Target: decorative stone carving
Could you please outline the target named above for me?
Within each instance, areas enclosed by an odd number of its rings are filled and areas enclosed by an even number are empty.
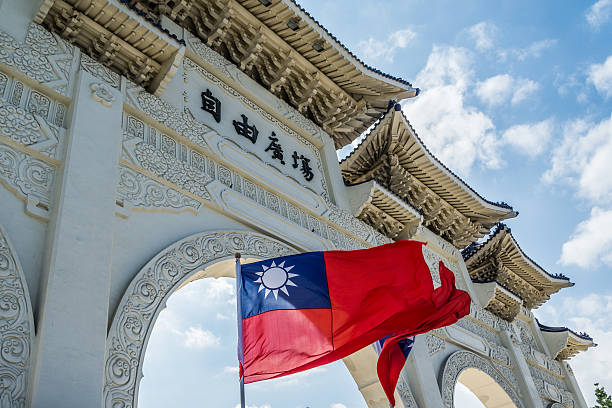
[[[24,44],[16,41],[6,33],[0,31],[0,61],[12,67],[33,79],[45,85],[63,95],[69,95],[69,84],[72,78],[72,67],[74,56],[74,48],[70,45],[47,31],[39,25],[31,23]]]
[[[454,393],[455,385],[460,374],[464,370],[468,368],[475,368],[484,372],[497,382],[497,383],[508,395],[515,404],[517,408],[523,408],[525,407],[520,398],[520,394],[514,385],[517,382],[512,382],[513,379],[508,379],[497,369],[486,360],[471,352],[465,351],[458,351],[449,356],[444,367],[441,379],[441,386],[442,396],[445,407],[450,408],[454,408]]]
[[[146,341],[157,317],[169,296],[187,279],[195,273],[219,261],[232,257],[238,251],[244,257],[270,258],[296,253],[294,249],[285,244],[256,233],[246,232],[207,232],[188,237],[172,245],[155,256],[139,271],[126,290],[114,316],[107,341],[104,394],[104,406],[108,408],[125,407],[135,407]]]
[[[400,376],[397,385],[397,391],[405,408],[418,408],[418,406],[411,391],[409,384],[404,376]]]
[[[114,88],[119,89],[121,83],[121,79],[120,75],[111,70],[107,67],[97,62],[87,55],[83,53],[81,57],[80,65],[81,69],[90,73],[94,76],[103,81]]]
[[[0,181],[9,187],[17,196],[26,200],[26,210],[32,214],[48,219],[48,211],[50,207],[50,200],[52,188],[55,178],[56,168],[51,165],[13,148],[13,147],[0,143]]]
[[[61,152],[59,148],[60,140],[64,138],[64,130],[56,127],[48,123],[37,115],[34,115],[23,109],[9,104],[5,99],[0,99],[0,136],[38,151],[52,158],[58,158]]]
[[[427,332],[426,337],[426,342],[429,354],[431,356],[435,355],[438,352],[444,350],[446,346],[446,342],[441,338],[437,336]]]
[[[93,83],[89,85],[92,92],[92,98],[96,101],[109,108],[115,100],[115,96],[114,96],[109,88],[103,83]]]
[[[0,407],[25,407],[27,402],[28,383],[30,376],[31,356],[33,340],[33,318],[27,285],[15,252],[9,242],[4,231],[0,227]]]
[[[39,92],[34,90],[13,78],[0,73],[0,105],[7,106],[11,106],[22,109],[22,111],[34,115],[39,120],[46,121],[53,130],[54,128],[53,124],[63,129],[66,110],[65,105],[44,95]]]
[[[431,274],[433,284],[433,288],[436,289],[441,286],[441,282],[439,268],[439,262],[441,261],[445,263],[445,266],[448,262],[444,258],[429,248],[425,245],[422,245],[422,251],[423,255]]]
[[[117,200],[123,207],[127,207],[147,209],[166,209],[174,211],[189,210],[197,212],[200,208],[202,204],[198,201],[174,189],[168,187],[144,175],[122,165],[120,168],[119,180],[117,188]]]

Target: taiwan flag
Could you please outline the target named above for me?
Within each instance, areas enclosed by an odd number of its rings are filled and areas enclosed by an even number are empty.
[[[431,274],[422,254],[423,243],[414,241],[400,241],[365,250],[313,252],[277,258],[243,265],[238,274],[239,343],[238,352],[244,384],[296,373],[341,359],[393,333],[401,333],[407,336],[421,333],[450,324],[469,313],[470,299],[468,294],[454,288],[454,275],[440,263],[441,286],[434,289]]]

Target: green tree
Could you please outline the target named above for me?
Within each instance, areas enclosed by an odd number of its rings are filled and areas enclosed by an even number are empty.
[[[595,388],[596,404],[593,408],[612,408],[612,396],[608,395],[603,386],[599,387],[599,383],[594,384]]]

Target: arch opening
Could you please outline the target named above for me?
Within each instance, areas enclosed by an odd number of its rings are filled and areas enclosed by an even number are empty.
[[[454,391],[454,403],[455,407],[468,408],[517,408],[509,395],[504,390],[494,379],[484,372],[476,368],[470,367],[462,371],[458,376]]]
[[[143,362],[143,377],[139,387],[138,402],[139,406],[150,408],[173,406],[195,406],[194,401],[205,401],[207,406],[236,407],[239,402],[238,372],[236,353],[236,324],[235,279],[226,277],[212,278],[191,279],[171,295],[152,328]],[[246,385],[247,405],[257,407],[308,406],[365,408],[366,405],[349,372],[342,361],[286,377]],[[228,261],[224,261],[212,266],[218,270]],[[233,273],[233,259],[230,268]]]
[[[201,280],[208,282],[223,282],[225,278],[234,277],[234,255],[237,251],[242,255],[243,263],[297,253],[294,248],[274,239],[253,232],[216,231],[197,234],[183,239],[163,250],[150,260],[135,276],[124,293],[113,317],[107,340],[105,362],[104,406],[108,408],[124,407],[134,408],[138,406],[139,387],[143,376],[143,362],[155,322],[167,303],[174,293],[180,294],[184,290],[189,291],[190,285],[196,285]],[[347,379],[358,398],[351,406],[360,407],[366,406],[349,373],[341,362],[337,362],[338,369],[329,371],[333,379],[326,380],[328,386],[333,384],[331,395],[339,389],[338,377]],[[186,328],[180,335],[185,343],[195,346],[217,342],[211,337],[206,341],[205,327]],[[323,375],[332,366],[321,369],[287,377],[276,381],[291,381],[299,386],[306,375],[318,380],[327,378]],[[236,335],[235,304],[231,307],[233,319],[227,327]],[[328,404],[331,408],[340,407],[346,403],[339,401]],[[235,337],[232,352],[227,358],[235,360]],[[234,279],[230,279],[226,282],[233,286]],[[171,348],[167,353],[174,353]],[[264,382],[273,385],[272,381]],[[202,383],[193,386],[198,388]],[[308,390],[312,393],[317,390]]]

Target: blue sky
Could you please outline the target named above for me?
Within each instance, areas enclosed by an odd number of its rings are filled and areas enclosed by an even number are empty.
[[[586,1],[529,1],[467,2],[435,1],[338,1],[302,0],[300,4],[364,61],[388,73],[402,77],[423,90],[420,96],[403,104],[403,110],[429,149],[481,194],[492,201],[505,201],[521,212],[518,218],[507,221],[523,250],[551,273],[566,273],[577,285],[556,295],[535,313],[545,325],[562,325],[591,334],[600,346],[570,361],[588,402],[592,403],[593,382],[600,382],[612,391],[612,289],[610,274],[612,267],[612,40],[612,0]],[[237,401],[235,376],[230,367],[235,363],[232,288],[228,281],[201,281],[189,285],[172,297],[154,330],[148,350],[140,394],[141,407],[214,405],[233,408]],[[248,404],[257,407],[361,408],[365,406],[348,373],[340,363],[300,377],[247,386]],[[178,395],[181,400],[170,405],[163,400]],[[214,301],[204,300],[212,293],[217,293]],[[462,405],[478,407],[475,402]]]

